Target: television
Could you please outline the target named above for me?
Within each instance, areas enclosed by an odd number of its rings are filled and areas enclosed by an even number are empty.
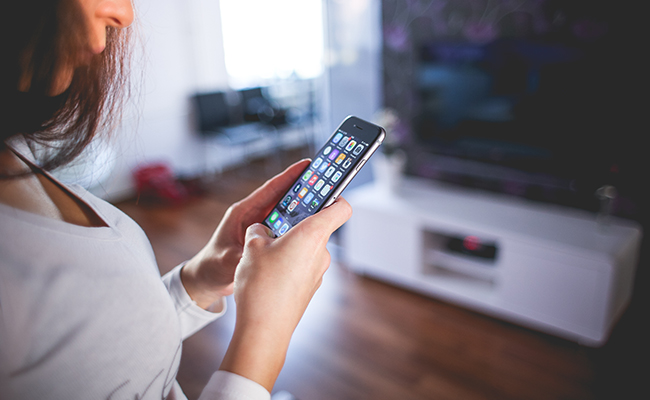
[[[641,142],[638,131],[631,127],[635,100],[630,88],[641,84],[633,56],[639,52],[635,42],[639,38],[629,34],[622,13],[628,12],[622,3],[599,1],[510,1],[506,0],[445,2],[434,1],[406,24],[396,17],[399,1],[383,0],[385,106],[394,108],[404,121],[409,174],[426,178],[595,211],[601,206],[595,191],[605,185],[614,185],[621,196],[614,211],[624,215],[635,214],[634,193],[642,177],[637,170]]]

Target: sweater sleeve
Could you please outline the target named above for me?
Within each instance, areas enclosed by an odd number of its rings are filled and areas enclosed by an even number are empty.
[[[225,371],[217,371],[212,376],[208,383],[200,395],[199,400],[270,400],[270,393],[261,385],[254,381],[233,373]]]
[[[196,304],[191,298],[185,289],[181,280],[180,271],[184,264],[181,264],[162,277],[162,279],[173,301],[179,318],[183,340],[197,332],[211,322],[222,316],[226,311],[226,303],[225,298],[220,299],[222,306],[220,312],[214,313],[203,309]]]
[[[169,292],[174,302],[181,326],[183,339],[190,336],[225,313],[226,309],[226,300],[222,298],[222,310],[218,313],[213,313],[197,306],[187,293],[181,281],[180,271],[184,263],[163,276],[163,281]],[[225,371],[216,371],[203,390],[198,400],[270,400],[270,393],[261,385],[256,382],[236,374]],[[175,387],[176,398],[181,399],[185,398],[180,387]]]

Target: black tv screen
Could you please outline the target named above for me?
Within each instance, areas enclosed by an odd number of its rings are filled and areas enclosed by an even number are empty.
[[[641,42],[629,25],[635,22],[623,3],[599,1],[544,1],[516,3],[505,1],[444,3],[426,10],[428,14],[413,21],[408,25],[412,59],[411,95],[414,99],[409,110],[403,105],[409,102],[391,96],[391,65],[385,66],[386,103],[398,109],[400,115],[408,115],[411,145],[409,151],[409,174],[594,210],[598,208],[599,202],[594,193],[601,185],[615,185],[623,192],[634,187],[640,175],[636,169],[639,156],[639,131],[631,128],[638,109],[637,86],[641,84],[637,61]],[[391,48],[390,35],[398,32],[390,19],[384,16],[384,30],[388,40],[384,62],[395,61],[397,49]],[[455,17],[457,26],[450,25]]]

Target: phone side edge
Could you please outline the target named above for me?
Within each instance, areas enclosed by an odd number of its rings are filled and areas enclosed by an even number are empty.
[[[376,151],[383,142],[386,136],[386,132],[383,128],[378,126],[380,128],[380,132],[374,142],[372,146],[361,159],[353,172],[349,174],[339,186],[331,195],[328,199],[319,210],[319,211],[333,204],[352,180],[365,165],[370,158]]]

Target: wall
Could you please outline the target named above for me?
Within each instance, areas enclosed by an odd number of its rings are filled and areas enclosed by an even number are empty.
[[[382,44],[381,25],[381,0],[351,0],[349,1],[329,1],[327,13],[328,45],[329,63],[328,67],[329,113],[328,123],[321,139],[325,140],[346,116],[354,115],[372,122],[382,104],[381,67],[381,48]],[[363,168],[348,188],[351,188],[372,180],[371,168]]]
[[[207,171],[215,171],[238,161],[241,155],[210,142],[194,133],[188,97],[199,91],[223,90],[228,88],[228,77],[225,67],[220,18],[219,1],[209,0],[140,0],[136,5],[136,36],[133,78],[136,90],[125,112],[122,124],[115,132],[107,150],[87,156],[89,166],[97,159],[105,159],[104,172],[112,170],[109,174],[94,173],[95,181],[90,191],[109,200],[120,200],[134,194],[134,186],[131,175],[134,168],[143,163],[161,161],[168,163],[179,176],[195,176]],[[316,142],[323,141],[346,115],[355,115],[370,120],[381,105],[381,55],[380,0],[325,1],[330,56],[325,90],[317,102],[325,105],[316,135]],[[370,168],[366,168],[354,182],[358,184],[371,180]],[[82,166],[79,170],[87,174],[88,165]]]
[[[224,64],[220,25],[219,1],[209,0],[182,1],[178,0],[141,0],[136,5],[137,19],[134,26],[136,30],[133,78],[135,93],[126,109],[122,124],[117,130],[111,143],[114,168],[110,178],[92,188],[95,193],[105,198],[117,200],[133,194],[131,171],[141,163],[160,161],[168,162],[178,175],[195,175],[219,161],[205,159],[204,142],[193,131],[190,115],[189,96],[197,91],[221,90],[227,88],[227,76]]]

